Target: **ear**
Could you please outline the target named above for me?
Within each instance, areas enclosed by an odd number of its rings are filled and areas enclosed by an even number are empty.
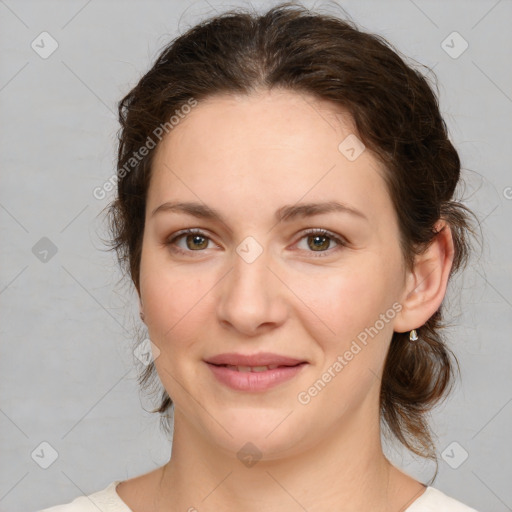
[[[421,254],[416,256],[413,269],[407,273],[406,282],[400,302],[402,309],[395,318],[394,327],[394,332],[404,332],[420,328],[440,307],[445,295],[448,280],[454,257],[454,246],[450,226],[443,220],[439,220],[434,227],[437,233],[428,248]]]

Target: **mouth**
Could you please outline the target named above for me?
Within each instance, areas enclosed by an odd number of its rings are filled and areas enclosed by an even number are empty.
[[[297,376],[309,363],[295,358],[266,353],[253,355],[229,354],[220,354],[205,361],[218,382],[234,390],[255,392],[264,391],[279,385]]]
[[[265,353],[252,354],[224,353],[215,355],[205,360],[208,363],[220,366],[232,366],[240,368],[257,368],[270,367],[274,368],[284,366],[295,366],[302,363],[307,363],[307,361],[305,360],[273,353]]]
[[[233,371],[244,372],[242,373],[252,372],[256,373],[263,372],[270,370],[274,370],[278,368],[292,368],[300,365],[307,364],[306,362],[302,362],[295,365],[273,365],[251,366],[233,365],[223,364],[217,365],[219,364],[214,364],[214,366],[223,367]],[[212,362],[208,364],[213,364]]]

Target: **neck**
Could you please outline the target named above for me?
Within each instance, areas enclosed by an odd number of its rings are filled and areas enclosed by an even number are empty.
[[[162,469],[157,502],[159,512],[173,512],[178,510],[203,511],[226,510],[228,504],[230,510],[295,512],[301,509],[311,512],[324,511],[328,509],[359,512],[366,510],[377,512],[397,511],[402,510],[419,495],[420,484],[397,470],[383,455],[380,438],[380,426],[377,421],[362,430],[360,422],[356,421],[342,427],[338,426],[315,445],[292,456],[270,460],[261,459],[253,465],[244,465],[234,453],[223,450],[207,440],[178,411],[175,415],[175,426],[171,459]],[[404,477],[410,480],[405,487]]]

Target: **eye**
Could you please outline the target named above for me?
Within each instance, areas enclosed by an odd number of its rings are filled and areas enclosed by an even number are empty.
[[[192,252],[203,252],[212,240],[202,230],[195,228],[190,228],[179,232],[167,240],[166,245],[170,247],[172,251],[184,254],[189,254]],[[307,248],[302,250],[309,252],[323,253],[314,256],[320,257],[329,255],[335,249],[329,247],[334,241],[338,247],[348,245],[347,241],[341,237],[333,233],[323,229],[308,229],[303,235],[299,241],[306,239],[307,243]],[[185,247],[177,245],[180,241],[185,241]]]
[[[170,247],[172,251],[178,252],[183,254],[193,252],[200,252],[203,250],[208,248],[208,244],[211,240],[205,233],[198,229],[194,229],[190,228],[179,232],[167,241],[166,245]],[[177,245],[177,241],[181,241],[183,239],[185,242],[185,247],[181,247]]]
[[[338,249],[342,246],[346,246],[347,242],[340,237],[326,230],[320,229],[310,229],[305,232],[301,240],[305,239],[307,244],[307,248],[303,249],[309,252],[330,253],[328,254],[323,254],[315,255],[315,257],[320,257],[328,255],[332,252],[329,247],[333,240],[338,245]]]

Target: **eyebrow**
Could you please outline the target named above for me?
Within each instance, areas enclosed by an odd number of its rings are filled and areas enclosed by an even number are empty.
[[[283,221],[290,221],[298,217],[303,218],[329,213],[346,213],[362,219],[368,221],[368,219],[364,213],[348,205],[335,201],[331,201],[320,203],[304,203],[292,205],[286,205],[278,209],[275,213],[275,218],[278,222]],[[195,202],[165,202],[153,210],[151,216],[165,212],[184,213],[199,218],[213,220],[218,220],[224,223],[226,222],[220,212],[203,204]]]

